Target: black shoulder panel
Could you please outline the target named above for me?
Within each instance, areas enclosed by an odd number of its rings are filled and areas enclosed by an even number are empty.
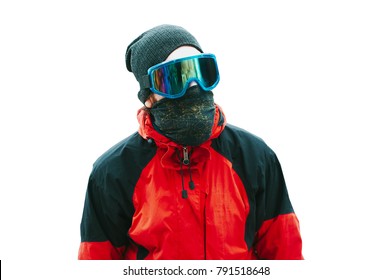
[[[135,186],[143,169],[154,156],[156,152],[156,146],[142,138],[138,133],[135,133],[114,146],[97,159],[94,165],[89,179],[84,208],[81,226],[81,241],[111,241],[113,245],[117,247],[125,245],[129,242],[127,232],[131,225],[132,218],[134,211],[132,199]]]

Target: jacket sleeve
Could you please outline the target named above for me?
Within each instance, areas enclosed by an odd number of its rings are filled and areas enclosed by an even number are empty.
[[[126,194],[121,193],[121,185],[119,181],[104,172],[100,171],[101,173],[94,172],[90,177],[86,194],[82,219],[80,228],[81,236],[81,241],[78,254],[78,260],[91,260],[128,259],[135,259],[137,248],[129,239],[127,233],[131,223],[131,214],[126,208]]]
[[[258,217],[261,222],[255,237],[254,252],[259,259],[276,260],[298,260],[303,259],[302,252],[302,242],[298,219],[295,214],[289,198],[282,170],[279,161],[273,151],[270,151],[261,169],[262,170],[261,183],[262,187],[257,196]]]

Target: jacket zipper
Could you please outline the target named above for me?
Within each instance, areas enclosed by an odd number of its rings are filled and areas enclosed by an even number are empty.
[[[189,158],[189,154],[187,146],[184,146],[183,149],[183,161],[182,161],[184,165],[188,165],[190,162]]]
[[[203,224],[204,230],[203,228],[204,234],[204,257],[205,261],[207,258],[207,254],[206,231],[206,193],[204,199],[205,199],[204,203],[203,216],[204,223]],[[187,147],[188,146],[183,146],[183,158],[182,162],[184,165],[188,165],[190,164],[189,155],[189,151]]]
[[[204,210],[204,214],[203,212],[204,218],[204,260],[208,259],[207,258],[207,248],[206,237],[207,239],[206,230],[206,198],[205,196]]]

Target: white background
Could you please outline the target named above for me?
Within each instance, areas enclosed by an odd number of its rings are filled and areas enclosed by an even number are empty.
[[[390,261],[390,164],[391,22],[389,1],[174,1],[37,1],[2,1],[0,5],[0,142],[0,208],[0,257],[4,279],[39,279],[67,279],[90,273],[95,280],[109,264],[82,267],[76,260],[80,240],[79,227],[88,177],[95,159],[112,145],[137,130],[136,111],[142,105],[137,98],[138,84],[125,67],[124,56],[127,45],[142,32],[159,24],[166,23],[182,25],[197,38],[205,52],[214,52],[219,63],[221,82],[214,91],[216,102],[222,106],[229,122],[261,136],[277,154],[282,164],[292,202],[301,224],[305,261],[298,270],[281,265],[276,270],[292,272],[291,278],[298,279],[307,273],[314,273],[319,278],[325,275],[372,276],[376,279],[385,279]],[[112,280],[121,273],[120,269],[112,268]]]

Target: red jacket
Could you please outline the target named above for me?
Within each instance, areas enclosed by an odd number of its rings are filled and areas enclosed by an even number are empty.
[[[274,152],[259,138],[242,129],[227,124],[222,110],[216,105],[215,121],[212,134],[209,140],[198,147],[181,147],[157,132],[152,126],[150,115],[142,108],[137,115],[140,125],[139,131],[111,148],[96,161],[89,179],[81,226],[81,241],[78,259],[302,259],[302,244],[299,228],[299,223],[291,205],[279,162]],[[182,192],[187,193],[187,198],[183,198]]]

